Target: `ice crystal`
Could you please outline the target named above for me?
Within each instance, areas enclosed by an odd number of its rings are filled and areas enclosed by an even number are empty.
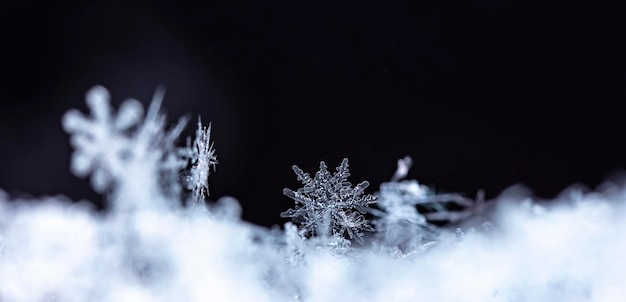
[[[412,159],[407,156],[398,160],[398,167],[390,182],[381,183],[380,191],[376,193],[378,200],[377,206],[382,210],[371,209],[372,213],[380,218],[373,222],[379,230],[384,230],[387,225],[403,222],[418,225],[425,225],[429,223],[434,223],[439,225],[455,223],[486,211],[489,204],[484,199],[484,192],[479,189],[475,201],[458,193],[436,193],[426,186],[420,184],[415,180],[403,180],[412,164]],[[424,210],[420,213],[417,206]]]
[[[428,188],[420,184],[415,180],[407,180],[400,182],[389,182],[381,184],[380,190],[377,194],[378,198],[378,206],[386,212],[381,216],[384,220],[389,222],[404,221],[416,224],[422,225],[426,223],[424,216],[419,213],[416,208],[417,204],[423,203],[428,200]]]
[[[375,193],[378,201],[377,205],[380,210],[376,209],[369,209],[371,213],[378,217],[373,222],[382,238],[382,242],[385,247],[398,249],[403,253],[408,253],[416,249],[418,245],[431,242],[435,234],[433,227],[427,223],[426,217],[419,213],[416,206],[419,204],[429,203],[432,196],[428,187],[420,184],[415,180],[400,180],[406,176],[412,164],[412,159],[408,156],[398,161],[398,166],[396,171],[390,182],[381,183],[380,191]]]
[[[454,206],[462,209],[460,210],[448,210],[443,206],[437,207],[435,212],[426,213],[424,214],[427,220],[435,222],[454,223],[468,219],[486,212],[489,206],[491,206],[491,202],[485,201],[484,196],[484,191],[479,190],[476,195],[476,199],[474,200],[467,198],[457,194],[448,194],[442,195],[436,200],[442,205],[445,203],[456,205]]]
[[[282,191],[285,195],[294,200],[296,204],[295,208],[282,212],[280,217],[289,217],[299,224],[306,234],[327,239],[331,237],[339,241],[346,232],[349,238],[363,244],[364,231],[374,231],[363,215],[369,205],[376,202],[376,197],[367,194],[363,195],[364,191],[370,184],[365,180],[352,188],[347,179],[350,175],[348,168],[348,159],[344,159],[333,175],[328,171],[326,165],[322,160],[319,170],[313,178],[295,165],[292,167],[298,179],[305,186],[296,191],[286,188]]]
[[[111,108],[109,92],[103,86],[95,86],[86,94],[86,102],[93,116],[86,116],[77,110],[70,110],[63,116],[63,127],[71,136],[71,143],[75,149],[71,163],[71,171],[80,178],[90,175],[93,188],[98,192],[111,192],[115,205],[130,209],[141,207],[150,207],[158,205],[144,205],[146,192],[151,192],[152,203],[164,205],[172,202],[171,195],[180,191],[178,183],[169,181],[177,175],[185,166],[185,159],[177,155],[180,151],[176,148],[175,143],[186,124],[188,119],[183,116],[173,128],[165,131],[165,116],[159,112],[160,106],[164,93],[163,87],[157,90],[145,116],[143,106],[136,100],[130,99],[122,103],[116,115]]]
[[[381,183],[380,190],[375,194],[378,200],[377,205],[381,210],[369,209],[374,214],[380,218],[374,222],[380,230],[385,229],[388,225],[401,222],[405,222],[416,225],[425,225],[427,222],[424,216],[417,211],[416,205],[431,203],[435,196],[431,194],[431,190],[427,186],[419,184],[416,180],[401,180],[407,175],[408,171],[412,164],[412,159],[408,156],[398,161],[398,166],[396,171],[390,182]]]
[[[181,150],[181,155],[189,161],[190,168],[187,172],[185,176],[184,182],[187,189],[192,190],[194,199],[197,202],[202,203],[209,193],[208,188],[208,178],[211,168],[215,169],[217,163],[217,159],[213,145],[210,141],[211,126],[203,127],[199,117],[195,138],[192,144],[190,138],[187,139],[187,147]]]

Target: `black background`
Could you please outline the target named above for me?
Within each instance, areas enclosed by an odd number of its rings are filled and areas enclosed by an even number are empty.
[[[0,187],[15,197],[64,194],[75,200],[88,199],[101,205],[102,199],[90,190],[88,183],[69,174],[70,146],[68,136],[61,130],[61,115],[71,107],[86,111],[83,94],[96,83],[109,88],[115,105],[131,96],[147,104],[159,83],[168,88],[163,106],[171,122],[183,114],[201,115],[204,122],[212,122],[219,164],[209,180],[212,200],[229,194],[242,202],[244,219],[264,226],[284,222],[278,214],[294,204],[282,194],[283,187],[299,188],[290,165],[297,164],[306,171],[314,173],[322,159],[333,169],[345,157],[349,158],[353,183],[370,180],[372,193],[395,172],[397,159],[409,155],[415,160],[409,176],[441,192],[458,192],[471,196],[483,188],[489,199],[518,182],[527,185],[539,198],[551,198],[570,185],[580,183],[593,188],[626,164],[624,104],[626,100],[626,20],[623,7],[613,4],[500,0],[432,1],[233,1],[194,3],[178,1],[172,3],[115,1],[60,3],[11,0],[0,3]],[[184,135],[192,135],[195,123],[191,124]]]

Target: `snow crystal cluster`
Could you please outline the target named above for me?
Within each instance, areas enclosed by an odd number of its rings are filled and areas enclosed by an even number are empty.
[[[409,157],[399,160],[395,176],[368,195],[369,182],[363,181],[352,187],[347,158],[331,173],[323,160],[313,177],[294,165],[293,170],[303,187],[282,192],[296,204],[281,215],[290,220],[281,227],[268,229],[242,221],[240,203],[230,196],[209,201],[208,179],[218,160],[210,138],[210,128],[198,121],[196,135],[180,147],[178,139],[189,119],[184,116],[170,128],[159,108],[165,91],[159,88],[146,112],[137,100],[124,101],[116,112],[111,105],[108,90],[97,85],[86,94],[89,116],[72,109],[62,119],[74,150],[71,169],[77,177],[89,177],[93,188],[104,195],[109,204],[106,213],[95,212],[88,202],[74,202],[60,196],[33,200],[15,199],[0,190],[0,301],[448,301],[621,301],[625,295],[626,247],[626,186],[608,183],[594,192],[575,189],[565,191],[558,199],[547,203],[537,200],[521,187],[512,187],[493,200],[485,201],[480,194],[475,200],[456,194],[439,194],[415,180],[405,179],[412,162]]]

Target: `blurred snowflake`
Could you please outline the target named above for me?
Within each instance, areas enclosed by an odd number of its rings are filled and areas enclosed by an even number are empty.
[[[80,177],[90,176],[93,189],[101,193],[111,193],[114,205],[128,210],[138,208],[152,208],[156,206],[179,203],[181,190],[180,174],[188,168],[185,186],[194,192],[198,199],[208,194],[208,176],[210,167],[216,164],[214,150],[209,142],[210,128],[203,128],[200,121],[193,146],[189,144],[185,147],[177,147],[176,142],[188,121],[188,117],[181,117],[176,125],[166,131],[165,115],[159,112],[164,93],[164,88],[158,88],[145,116],[143,107],[140,102],[130,99],[122,103],[116,115],[112,110],[109,93],[103,86],[95,86],[87,92],[86,101],[92,116],[86,116],[74,109],[67,112],[63,118],[63,127],[71,136],[71,143],[75,150],[72,157],[71,169],[74,174]]]

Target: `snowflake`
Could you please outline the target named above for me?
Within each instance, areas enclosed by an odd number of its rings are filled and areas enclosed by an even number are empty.
[[[350,239],[363,243],[363,231],[374,231],[363,215],[369,205],[376,202],[376,198],[371,195],[363,195],[364,191],[370,184],[365,180],[352,188],[347,179],[350,175],[348,168],[348,159],[344,159],[333,175],[327,169],[326,165],[322,160],[319,170],[313,178],[295,165],[292,167],[299,181],[305,186],[295,191],[285,188],[283,194],[294,200],[296,204],[295,209],[290,209],[282,213],[280,217],[288,217],[299,223],[301,227],[307,234],[324,238],[333,237],[337,239],[341,238],[346,232]]]
[[[386,212],[382,216],[384,220],[390,223],[398,221],[405,221],[416,224],[422,225],[426,223],[424,216],[419,213],[415,206],[427,200],[427,192],[425,187],[414,180],[406,180],[401,182],[389,182],[381,184],[380,190],[377,194],[379,202],[378,206]]]
[[[375,193],[378,201],[377,205],[379,209],[371,209],[369,210],[373,215],[378,217],[373,222],[382,239],[383,245],[388,248],[396,249],[403,254],[410,254],[425,243],[430,244],[436,235],[436,231],[427,221],[426,217],[418,212],[416,205],[431,204],[433,195],[432,196],[429,188],[420,184],[415,180],[401,180],[407,175],[412,163],[412,159],[408,156],[398,161],[398,166],[396,171],[390,182],[381,183],[380,191]]]
[[[91,175],[92,187],[98,192],[112,191],[127,200],[138,200],[143,192],[162,192],[166,190],[174,192],[178,190],[165,188],[160,184],[158,175],[176,175],[185,165],[184,158],[176,157],[177,150],[175,142],[187,123],[187,118],[181,118],[171,130],[165,131],[165,117],[159,110],[165,89],[158,89],[144,118],[143,106],[136,100],[130,99],[122,103],[117,114],[113,113],[110,103],[110,95],[103,86],[95,86],[89,90],[86,96],[86,102],[93,116],[86,116],[77,110],[70,110],[63,116],[63,127],[71,136],[71,143],[75,149],[72,156],[71,169],[74,174],[80,177]]]
[[[448,221],[453,222],[469,216],[474,212],[482,210],[483,200],[482,191],[479,191],[476,202],[459,194],[454,193],[442,194],[435,194],[427,187],[418,183],[416,180],[403,180],[412,164],[412,159],[408,156],[398,161],[398,166],[395,174],[390,182],[381,183],[380,191],[375,193],[378,199],[377,206],[384,211],[371,209],[371,213],[381,218],[373,223],[378,226],[402,221],[418,225],[424,225],[428,222],[439,221]],[[466,209],[462,211],[451,211],[446,208],[446,204],[453,204],[459,207]],[[417,205],[434,210],[434,212],[419,213],[416,207]],[[473,208],[482,207],[477,210]]]
[[[403,254],[409,254],[414,252],[425,244],[430,244],[437,235],[435,228],[427,222],[426,218],[417,210],[416,205],[428,201],[428,189],[414,180],[406,180],[399,182],[389,182],[381,184],[380,191],[376,193],[378,201],[378,207],[382,210],[372,209],[369,211],[378,218],[372,221],[378,231],[377,236],[382,236],[382,242],[384,247],[395,249]]]
[[[192,190],[195,201],[202,203],[209,193],[208,188],[208,177],[212,166],[214,170],[217,163],[217,159],[213,145],[210,141],[211,126],[203,127],[200,118],[198,120],[198,127],[196,131],[196,136],[192,145],[190,138],[187,139],[187,147],[182,149],[180,153],[182,157],[189,161],[190,167],[185,176],[184,181],[186,189]]]
[[[374,222],[379,230],[384,230],[387,225],[403,222],[418,225],[426,225],[426,218],[417,211],[416,205],[430,202],[429,198],[430,192],[429,188],[420,184],[415,180],[400,180],[406,176],[412,164],[412,159],[408,156],[398,161],[398,166],[396,171],[390,182],[381,183],[380,191],[376,193],[378,201],[377,206],[384,211],[371,209],[372,214],[381,217]]]

